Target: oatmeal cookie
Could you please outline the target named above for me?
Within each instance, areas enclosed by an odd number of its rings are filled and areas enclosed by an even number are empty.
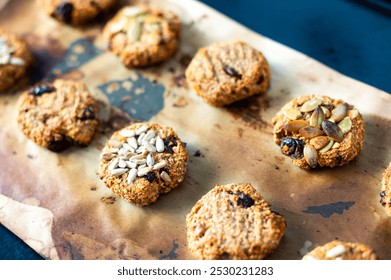
[[[380,203],[385,207],[388,214],[391,215],[391,161],[388,167],[384,172],[382,182],[382,187],[380,195],[381,199],[380,198]]]
[[[251,96],[256,94],[265,93],[269,86],[271,76],[268,63],[262,53],[243,42],[231,42],[229,43],[215,43],[209,46],[199,49],[186,70],[186,79],[189,84],[202,99],[208,104],[214,106],[224,106]]]
[[[179,139],[177,135],[171,128],[157,124],[143,123],[136,123],[114,133],[107,143],[102,151],[99,168],[99,176],[104,182],[113,192],[127,201],[138,206],[144,206],[155,202],[161,194],[169,192],[180,184],[184,180],[187,167],[188,154],[185,148],[185,144]]]
[[[90,94],[86,85],[80,82],[61,80],[56,80],[52,83],[39,84],[22,94],[19,100],[19,108],[18,123],[23,133],[37,144],[50,150],[56,152],[61,152],[73,145],[77,145],[86,146],[92,141],[98,122],[96,118],[97,112],[97,107],[95,101]]]
[[[277,248],[284,233],[286,228],[286,224],[283,216],[270,210],[269,203],[263,199],[261,195],[253,188],[251,184],[231,184],[229,185],[217,185],[197,202],[186,218],[188,247],[191,252],[200,259],[263,259]]]
[[[70,24],[77,25],[85,23],[94,19],[98,16],[108,11],[112,7],[116,4],[116,0],[94,0],[90,1],[82,0],[38,0],[38,3],[44,10],[48,15],[60,21]]]
[[[148,66],[162,62],[173,56],[177,52],[180,29],[180,20],[176,15],[170,12],[166,12],[159,9],[146,6],[129,6],[121,9],[113,19],[107,23],[103,31],[103,37],[108,43],[109,50],[118,56],[123,61],[124,65],[130,68]]]
[[[25,76],[28,69],[32,62],[32,56],[28,47],[26,43],[21,39],[14,35],[0,29],[0,93],[4,92],[14,86],[19,80]]]
[[[354,243],[338,241],[332,241],[322,246],[318,246],[310,252],[303,256],[303,260],[377,260],[379,259],[377,255],[372,248],[367,245],[358,243]]]
[[[312,168],[325,166],[332,167],[341,166],[346,164],[357,156],[363,148],[364,142],[364,122],[362,117],[358,110],[353,106],[341,100],[335,100],[326,96],[307,95],[299,97],[294,99],[285,105],[276,115],[272,120],[275,143],[280,146],[281,152],[285,155],[290,157],[294,164],[304,169],[308,170]]]

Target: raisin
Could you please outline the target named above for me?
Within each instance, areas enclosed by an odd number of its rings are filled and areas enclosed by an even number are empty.
[[[265,79],[263,75],[264,74],[262,74],[256,83],[258,85],[262,83]]]
[[[194,154],[195,157],[200,157],[201,155],[201,154],[200,150],[197,150]]]
[[[73,3],[63,2],[59,5],[58,5],[54,13],[55,15],[58,19],[67,23],[70,23],[72,20],[72,13],[74,9]]]
[[[284,138],[281,142],[280,146],[282,153],[292,158],[299,159],[303,158],[303,151],[305,144],[305,142],[301,140],[290,138]]]
[[[80,120],[84,121],[85,120],[90,120],[95,118],[95,114],[94,109],[92,106],[88,105],[83,111]]]
[[[164,152],[167,153],[173,154],[174,152],[175,151],[171,148],[177,145],[177,141],[176,140],[172,138],[167,138],[169,139],[163,139],[164,143],[165,149],[164,147]]]
[[[158,182],[158,179],[155,172],[148,172],[145,176],[146,179],[151,183],[155,181]]]
[[[73,141],[66,137],[63,137],[61,140],[57,141],[50,141],[47,146],[47,148],[51,151],[59,153],[67,149],[73,145]]]
[[[246,194],[242,192],[238,192],[237,195],[238,195],[238,199],[237,202],[238,206],[240,206],[244,208],[248,208],[254,205],[255,203],[253,199],[249,196]]]
[[[385,197],[386,193],[385,195],[385,191],[382,191],[380,194],[381,197]]]
[[[229,75],[233,77],[234,77],[241,79],[242,77],[242,75],[237,72],[233,67],[227,65],[223,67],[224,72]]]
[[[44,84],[36,86],[32,88],[31,88],[29,93],[32,95],[36,96],[40,96],[46,93],[50,93],[54,91],[56,89],[52,86],[47,84]]]

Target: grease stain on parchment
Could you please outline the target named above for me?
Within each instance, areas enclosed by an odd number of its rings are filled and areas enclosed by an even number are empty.
[[[303,212],[309,214],[318,214],[325,218],[329,218],[334,214],[343,214],[343,212],[349,210],[349,208],[353,206],[355,203],[354,201],[350,201],[346,202],[340,201],[341,202],[337,202],[324,205],[316,206],[311,206],[307,207],[307,209],[301,212]]]

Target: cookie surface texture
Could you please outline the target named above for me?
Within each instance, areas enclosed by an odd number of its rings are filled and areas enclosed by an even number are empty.
[[[13,34],[0,30],[0,94],[11,88],[22,78],[25,76],[28,68],[32,62],[32,56],[30,51],[27,45],[24,41]]]
[[[257,94],[265,93],[269,86],[271,76],[268,63],[262,53],[245,43],[241,42],[230,42],[228,43],[215,43],[209,46],[199,49],[186,70],[186,79],[189,84],[195,91],[207,104],[218,107],[230,104]]]
[[[40,5],[48,15],[60,21],[70,24],[76,25],[83,24],[90,21],[94,19],[98,16],[108,11],[112,7],[116,4],[116,0],[95,0],[91,1],[81,0],[38,0],[38,5]]]
[[[274,137],[275,143],[280,146],[281,153],[289,157],[295,165],[308,170],[312,168],[325,166],[329,167],[333,167],[345,165],[356,157],[364,147],[364,136],[365,126],[362,116],[354,106],[341,100],[337,100],[324,96],[309,95],[299,97],[294,99],[285,105],[283,107],[272,120]]]
[[[228,185],[217,185],[197,202],[186,218],[188,249],[199,259],[234,259],[238,260],[251,259],[263,259],[277,248],[286,229],[286,225],[283,216],[271,211],[269,203],[262,198],[250,184],[232,184]]]
[[[99,169],[99,176],[103,181],[107,187],[111,189],[114,193],[131,203],[138,206],[144,206],[155,202],[161,194],[167,193],[178,186],[184,179],[187,168],[188,155],[184,144],[173,130],[169,127],[157,124],[143,123],[136,123],[114,133],[107,142],[101,154]]]
[[[152,65],[163,62],[173,56],[177,52],[181,25],[178,17],[173,13],[152,7],[144,6],[129,6],[121,9],[114,18],[107,23],[103,31],[103,36],[107,43],[109,50],[119,57],[126,67],[132,68],[137,67],[143,67]]]
[[[380,194],[380,202],[390,216],[391,216],[391,161],[390,163],[386,170],[384,171],[382,181],[382,186]]]
[[[374,250],[369,246],[364,244],[347,242],[337,241],[332,241],[322,246],[318,246],[310,252],[303,256],[303,260],[378,260],[379,258]]]
[[[50,150],[56,152],[61,152],[73,145],[77,145],[86,146],[92,141],[98,122],[96,118],[97,112],[96,102],[90,94],[86,85],[80,82],[69,81],[65,80],[56,80],[52,83],[38,84],[21,95],[19,99],[19,106],[18,123],[23,133],[37,144]]]

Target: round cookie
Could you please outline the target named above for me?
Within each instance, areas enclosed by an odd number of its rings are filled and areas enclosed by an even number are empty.
[[[108,43],[109,50],[115,54],[123,61],[124,65],[130,68],[148,66],[162,62],[173,56],[177,52],[180,29],[180,20],[176,15],[170,12],[165,12],[159,9],[145,6],[129,6],[121,9],[113,19],[108,22],[103,31],[103,37]]]
[[[197,53],[190,63],[185,73],[187,81],[197,94],[208,104],[214,106],[224,106],[251,96],[257,94],[266,92],[269,86],[271,76],[268,63],[262,53],[243,42],[231,42],[227,43],[215,43],[209,46],[199,49]]]
[[[381,199],[380,198],[380,203],[381,203],[383,207],[385,207],[388,214],[391,215],[391,161],[389,165],[387,168],[384,172],[382,182],[382,187],[380,195]]]
[[[94,19],[98,16],[107,11],[116,4],[116,0],[95,0],[91,1],[81,0],[38,0],[38,4],[43,8],[48,15],[60,21],[64,22],[68,24],[72,24],[77,25],[85,23]]]
[[[0,30],[0,93],[1,93],[9,89],[16,84],[19,80],[25,76],[28,68],[32,62],[32,56],[28,47],[26,43],[22,40],[16,36],[7,32]]]
[[[104,182],[113,192],[127,201],[138,206],[144,206],[155,202],[161,194],[169,192],[180,184],[184,180],[187,167],[188,154],[185,148],[185,144],[181,141],[175,132],[169,127],[157,124],[141,123],[135,123],[114,133],[107,143],[102,151],[99,168],[99,176]]]
[[[372,248],[367,245],[358,243],[354,243],[338,241],[332,241],[322,246],[318,246],[310,252],[303,256],[303,260],[377,260],[379,259],[377,255]]]
[[[19,112],[18,119],[19,127],[25,135],[39,145],[55,152],[60,152],[74,145],[86,146],[92,141],[98,122],[96,118],[97,112],[97,107],[95,101],[90,94],[86,85],[80,82],[61,80],[56,80],[52,83],[39,84],[22,94],[19,100]]]
[[[197,202],[186,218],[188,247],[191,252],[200,259],[235,259],[239,260],[250,259],[263,259],[277,248],[284,233],[286,228],[286,224],[283,216],[270,210],[269,203],[263,199],[261,195],[253,188],[251,184],[232,184],[228,185],[217,185]]]
[[[355,107],[341,100],[335,100],[326,96],[307,95],[299,97],[294,99],[285,105],[283,107],[272,120],[274,137],[275,143],[280,146],[281,152],[285,155],[290,157],[294,164],[306,170],[319,166],[324,166],[333,167],[345,165],[359,154],[363,147],[364,143],[364,122],[362,116]]]

